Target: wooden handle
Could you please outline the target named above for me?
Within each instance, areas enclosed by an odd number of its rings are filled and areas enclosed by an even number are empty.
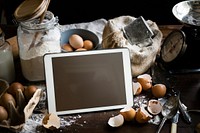
[[[177,133],[177,124],[176,123],[172,123],[171,128],[171,133]]]

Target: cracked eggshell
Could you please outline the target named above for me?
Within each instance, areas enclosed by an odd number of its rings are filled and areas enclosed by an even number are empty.
[[[132,86],[134,95],[139,95],[142,91],[142,86],[139,82],[135,81],[137,82],[132,82]]]
[[[148,101],[147,109],[152,115],[156,115],[160,113],[162,110],[162,106],[159,100],[153,99],[152,99]]]
[[[149,113],[148,113],[147,109],[146,111],[144,107],[140,107],[137,111],[136,113],[135,120],[139,123],[147,123],[153,116]]]
[[[149,90],[152,86],[152,77],[148,74],[141,74],[143,75],[138,75],[137,77],[137,81],[142,85],[142,89],[146,91],[147,90]]]
[[[109,125],[112,127],[117,127],[122,126],[124,122],[124,118],[123,115],[119,114],[115,116],[109,118],[108,122],[108,126]]]
[[[123,115],[125,121],[129,121],[134,120],[136,112],[135,109],[134,109],[131,107],[126,107],[120,110],[120,114]]]
[[[58,129],[60,126],[60,119],[56,114],[52,113],[48,114],[46,114],[42,121],[42,125],[46,128],[49,129],[53,129],[51,130],[55,129]]]

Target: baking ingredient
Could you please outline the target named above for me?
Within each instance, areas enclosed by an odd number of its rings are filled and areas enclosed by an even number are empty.
[[[58,24],[57,18],[55,17],[54,16],[52,12],[47,11],[45,14],[44,21],[43,19],[42,23],[38,23],[39,19],[40,18],[33,19],[29,21],[26,21],[20,22],[17,32],[17,37],[19,48],[20,64],[21,62],[22,73],[25,78],[30,81],[45,81],[44,64],[43,56],[48,53],[57,53],[61,52],[60,40],[61,34],[60,29],[57,24]],[[35,36],[37,32],[37,36],[34,42],[36,42],[35,43],[34,47],[30,46],[32,43]]]
[[[154,85],[153,85],[151,90],[154,97],[155,96],[156,98],[160,98],[165,96],[167,89],[165,85],[163,84],[156,84]]]
[[[69,44],[75,49],[82,48],[84,44],[83,42],[83,38],[77,34],[74,34],[70,36],[69,39]]]
[[[136,112],[135,109],[131,108],[133,107],[128,106],[120,110],[120,114],[123,115],[124,119],[124,120],[129,121],[134,120]]]
[[[79,48],[74,51],[86,51],[88,49],[83,48]]]
[[[145,110],[145,109],[143,106],[139,108],[136,113],[135,120],[139,123],[147,123],[153,116],[149,113],[147,112],[149,111]]]
[[[142,85],[138,82],[137,81],[135,82],[136,81],[132,82],[133,94],[135,95],[139,95],[142,91]]]
[[[26,99],[26,100],[30,100],[36,91],[37,89],[38,88],[34,85],[29,85],[28,87],[27,85],[27,89],[26,87],[24,91],[24,95]]]
[[[152,115],[156,115],[160,113],[162,110],[162,106],[159,100],[154,99],[150,99],[152,100],[149,100],[147,105],[147,109]]]
[[[0,106],[0,122],[4,121],[2,120],[7,120],[8,118],[8,113],[6,109],[2,106]]]
[[[137,77],[137,81],[142,85],[142,89],[146,91],[147,90],[151,89],[152,85],[152,77],[148,74],[141,74],[143,75],[138,75]]]
[[[109,118],[108,123],[111,127],[117,127],[122,126],[124,122],[124,118],[123,115],[119,114],[115,116]]]
[[[13,96],[10,94],[6,92],[1,96],[0,101],[0,105],[6,108],[6,110],[9,110],[9,104],[11,103],[15,106],[16,106],[16,102]]]
[[[17,94],[19,89],[20,90],[23,92],[24,91],[24,87],[21,83],[17,82],[13,82],[13,84],[12,82],[7,91],[7,92],[11,94],[16,98],[16,92]]]
[[[90,40],[84,40],[84,43],[83,48],[88,49],[86,50],[90,50],[93,49],[94,45],[92,41]]]
[[[63,44],[62,47],[64,50],[68,52],[73,51],[73,49],[71,45],[67,43],[65,44]]]
[[[48,114],[46,114],[43,119],[42,122],[42,123],[45,128],[53,130],[54,129],[58,129],[60,126],[60,119],[56,114],[52,113]]]

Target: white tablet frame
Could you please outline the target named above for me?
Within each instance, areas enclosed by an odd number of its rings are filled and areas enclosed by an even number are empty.
[[[103,49],[97,50],[83,51],[75,52],[57,53],[53,53],[45,54],[44,57],[44,64],[45,72],[46,86],[47,96],[48,112],[50,113],[54,113],[58,115],[62,115],[80,113],[84,113],[98,111],[103,111],[108,110],[119,109],[123,108],[127,106],[133,106],[133,95],[132,84],[131,65],[129,51],[127,48],[115,48],[111,49]],[[126,103],[118,105],[114,105],[98,107],[91,107],[87,108],[75,109],[61,111],[57,111],[56,106],[55,90],[54,85],[54,76],[52,62],[52,58],[64,57],[75,56],[83,56],[80,58],[84,58],[84,55],[92,55],[90,56],[97,54],[108,54],[111,53],[121,53],[122,57],[123,67],[124,71],[122,77],[123,75],[124,81],[124,85],[125,87],[121,89],[125,89],[126,99]],[[64,100],[63,103],[65,102]]]

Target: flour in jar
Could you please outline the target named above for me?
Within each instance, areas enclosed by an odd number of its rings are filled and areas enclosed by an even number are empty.
[[[49,53],[61,52],[60,42],[60,38],[61,36],[59,28],[54,28],[47,31],[41,32],[36,32],[28,34],[23,34],[23,38],[18,38],[19,42],[21,42],[22,43],[20,47],[20,55],[22,71],[24,77],[30,81],[40,81],[45,79],[44,75],[44,71],[43,58],[44,54]],[[36,39],[35,44],[33,47],[30,47],[31,44],[36,33],[38,33],[38,35]]]

